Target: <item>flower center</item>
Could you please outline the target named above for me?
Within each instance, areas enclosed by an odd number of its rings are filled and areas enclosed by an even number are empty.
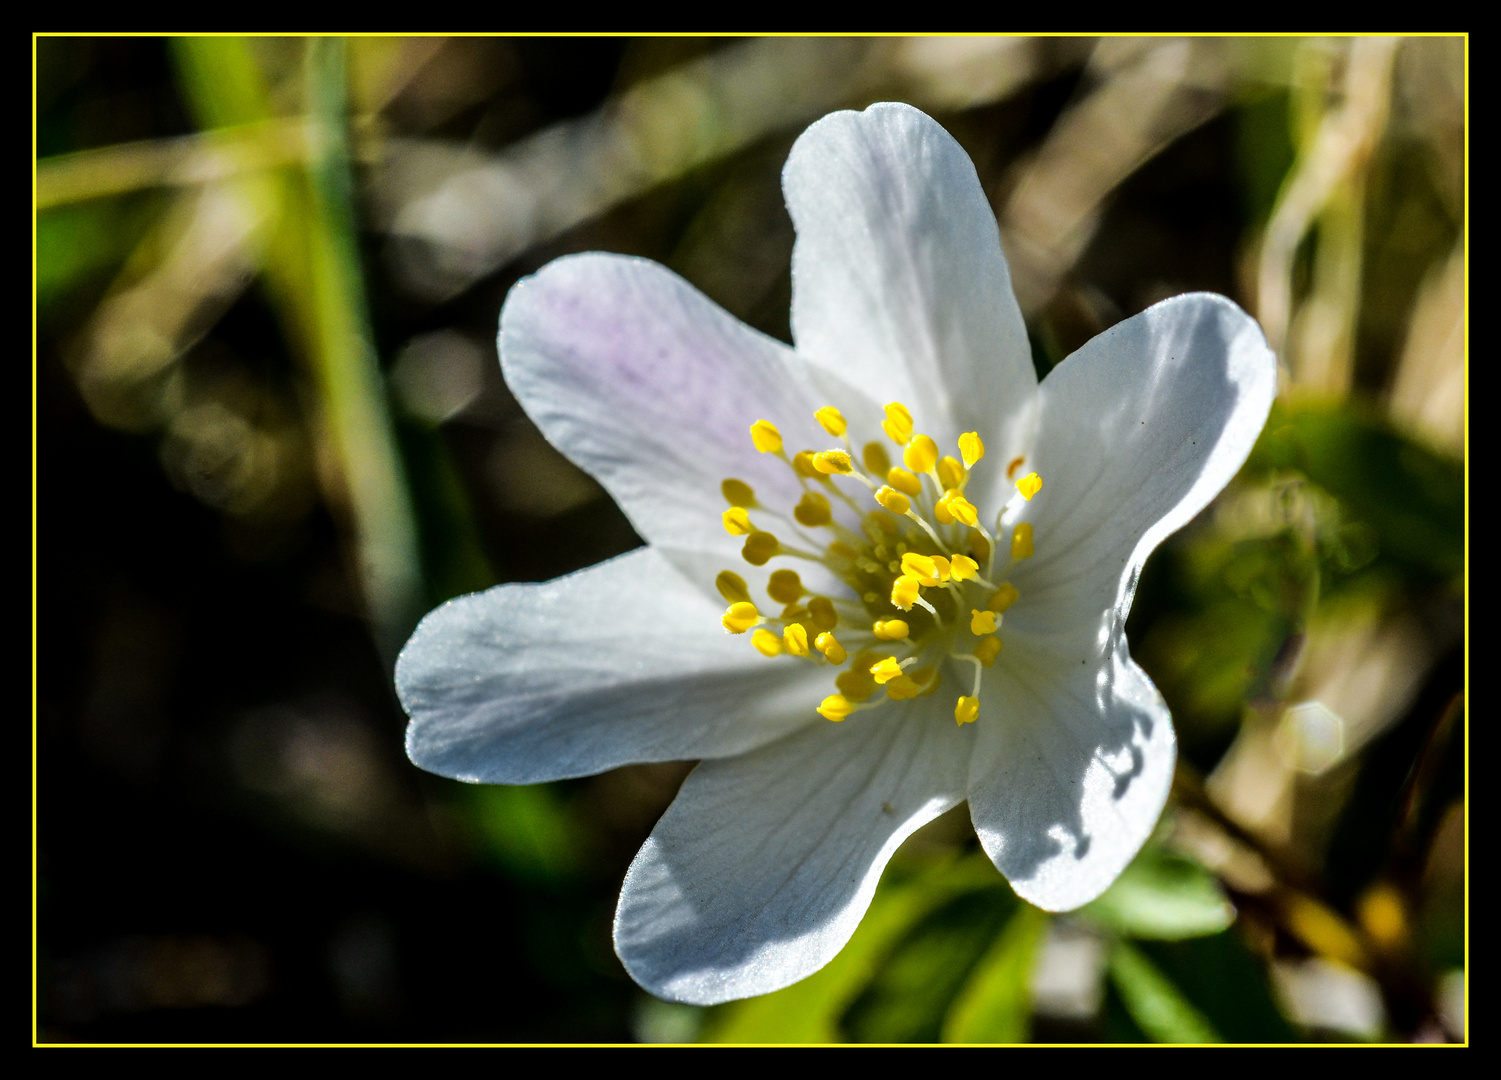
[[[955,719],[960,726],[978,718],[982,675],[1001,654],[1003,616],[1020,594],[1005,578],[1016,562],[1033,555],[1033,525],[1014,521],[1019,509],[1042,489],[1042,480],[1034,471],[1015,481],[1016,493],[985,527],[979,509],[964,496],[971,470],[986,454],[980,435],[972,431],[958,438],[959,459],[941,455],[935,440],[915,431],[911,412],[898,401],[887,404],[882,429],[901,450],[901,465],[895,466],[882,442],[868,442],[856,455],[842,413],[832,405],[816,410],[815,419],[842,447],[788,454],[777,426],[760,419],[749,430],[756,451],[776,455],[794,472],[802,491],[799,501],[786,512],[760,504],[751,486],[735,478],[720,485],[729,507],[721,519],[730,535],[745,537],[742,555],[754,567],[785,558],[820,564],[846,588],[845,596],[812,595],[794,568],[772,570],[765,591],[781,613],[768,615],[753,600],[744,577],[728,569],[719,574],[715,584],[729,605],[721,623],[730,634],[751,633],[751,645],[769,659],[782,656],[841,669],[833,679],[835,690],[816,707],[819,715],[840,722],[856,711],[937,692],[944,659],[974,666],[971,691],[956,698]],[[765,526],[767,517],[779,518],[778,530],[798,536],[799,545],[787,545]],[[1019,457],[1008,464],[1006,478],[1013,480],[1026,461]],[[836,514],[836,501],[854,515]]]

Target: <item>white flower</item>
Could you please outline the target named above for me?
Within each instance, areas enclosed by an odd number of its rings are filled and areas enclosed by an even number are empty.
[[[500,351],[506,381],[547,438],[606,487],[647,542],[646,548],[546,584],[507,585],[447,603],[422,621],[396,667],[413,762],[463,781],[523,784],[596,773],[626,763],[702,758],[630,867],[615,916],[615,948],[635,980],[663,998],[704,1004],[773,991],[818,970],[849,940],[891,855],[911,832],[966,798],[983,848],[1021,896],[1044,909],[1069,910],[1100,894],[1138,851],[1165,804],[1176,744],[1164,701],[1129,656],[1123,629],[1140,567],[1153,548],[1208,503],[1242,464],[1270,409],[1276,370],[1258,327],[1230,301],[1209,294],[1180,295],[1115,326],[1066,359],[1039,386],[992,214],[968,157],[934,121],[906,105],[885,104],[824,117],[796,142],[782,176],[794,227],[792,349],[743,325],[659,264],[593,253],[556,260],[513,289],[501,314]],[[888,484],[903,487],[902,454],[922,485],[907,516]],[[810,471],[800,450],[835,451]]]

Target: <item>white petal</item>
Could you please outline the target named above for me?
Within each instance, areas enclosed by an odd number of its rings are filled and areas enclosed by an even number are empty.
[[[826,692],[827,674],[809,664],[761,657],[744,636],[729,636],[719,626],[721,611],[653,549],[642,549],[578,573],[541,584],[506,585],[449,602],[426,616],[397,659],[397,691],[408,714],[407,751],[414,763],[433,772],[471,782],[530,783],[596,773],[625,763],[704,758],[740,753],[822,719],[813,710]]]
[[[1057,368],[1042,385],[1037,452],[1028,464],[1043,476],[1044,487],[1023,514],[1034,523],[1036,555],[1013,566],[1007,574],[1021,595],[1005,619],[1006,650],[986,680],[977,749],[970,773],[971,813],[984,846],[1021,895],[1042,907],[1063,911],[1087,902],[1109,885],[1151,832],[1169,788],[1176,746],[1166,706],[1143,672],[1129,658],[1123,630],[1140,566],[1156,544],[1200,510],[1241,466],[1266,419],[1275,385],[1275,364],[1255,323],[1225,298],[1199,294],[1168,300],[1098,336]]]
[[[1266,420],[1275,390],[1275,362],[1256,323],[1226,298],[1207,294],[1189,294],[1164,301],[1102,333],[1060,364],[1042,383],[1037,450],[1025,468],[1039,472],[1045,485],[1023,513],[1034,525],[1035,556],[1015,565],[1009,576],[1023,597],[1005,619],[1012,633],[1080,635],[1094,642],[1096,657],[1108,655],[1121,631],[1142,562],[1165,537],[1188,522],[1226,485],[1247,457]]]
[[[501,315],[500,352],[506,382],[550,442],[604,485],[642,536],[672,559],[680,552],[710,553],[734,566],[743,541],[728,535],[721,524],[720,480],[734,476],[752,485],[763,503],[786,513],[801,492],[790,469],[773,455],[755,452],[748,431],[755,421],[766,418],[780,427],[790,453],[805,448],[827,449],[834,441],[814,423],[812,412],[827,401],[828,383],[781,344],[739,322],[673,273],[648,260],[593,253],[558,259],[512,288]]]
[[[965,760],[974,739],[953,723],[951,697],[937,695],[820,725],[735,759],[706,762],[693,772],[633,863],[624,884],[615,920],[615,948],[635,981],[659,997],[706,1005],[768,992],[791,984],[822,967],[844,946],[869,904],[883,867],[904,838],[964,797]]]
[[[1092,900],[1112,883],[1151,833],[1168,795],[1177,747],[1168,711],[1152,683],[1127,656],[1124,639],[1103,666],[1087,656],[1062,657],[1012,641],[985,680],[968,793],[972,820],[985,850],[1021,897],[1046,910],[1070,910]]]
[[[989,445],[989,460],[1003,463],[1028,443],[1037,384],[1025,329],[1002,251],[997,223],[968,155],[935,121],[907,105],[882,103],[860,112],[835,112],[812,125],[795,143],[783,172],[783,189],[797,233],[793,256],[793,334],[799,353],[859,386],[881,402],[900,399],[913,410],[918,427],[948,446],[962,432],[978,430]]]

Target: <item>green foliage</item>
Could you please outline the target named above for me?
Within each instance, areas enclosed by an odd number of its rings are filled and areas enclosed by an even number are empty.
[[[867,987],[846,1012],[841,1025],[850,1040],[862,1042],[935,1042],[939,1039],[949,1007],[965,985],[980,958],[1019,906],[1009,889],[1000,887],[956,898],[923,919],[889,955]]]
[[[1227,737],[1239,721],[1246,701],[1267,692],[1284,649],[1301,631],[1319,587],[1318,565],[1310,547],[1292,528],[1261,538],[1228,540],[1213,536],[1199,538],[1180,549],[1176,570],[1184,596],[1177,605],[1157,618],[1137,655],[1168,701],[1190,755],[1205,738]]]
[[[485,589],[497,583],[484,551],[471,508],[451,454],[440,433],[409,422],[396,426],[400,447],[411,484],[411,493],[421,544],[422,565],[429,592],[428,603],[434,606],[457,596]]]
[[[1378,559],[1417,583],[1454,580],[1463,571],[1465,492],[1463,466],[1402,435],[1385,422],[1350,405],[1276,407],[1247,464],[1246,474],[1266,476],[1294,469],[1338,501],[1347,533],[1354,522],[1363,526],[1379,546]]]
[[[1028,1038],[1031,1007],[1030,983],[1038,949],[1049,924],[1049,918],[1036,908],[1021,903],[986,953],[975,966],[969,979],[955,999],[944,1020],[942,1036],[944,1042],[983,1043],[1024,1043]]]
[[[956,897],[978,892],[1004,905],[1008,900],[996,886],[1001,882],[989,860],[976,853],[929,868],[905,879],[893,872],[879,887],[871,905],[849,943],[829,964],[804,980],[778,992],[711,1009],[703,1039],[712,1042],[781,1043],[825,1043],[845,1041],[840,1024],[846,1012],[876,979],[889,955],[927,916]]]
[[[1118,941],[1111,951],[1108,964],[1109,977],[1127,1011],[1140,1029],[1155,1041],[1170,1043],[1204,1043],[1221,1041],[1212,1024],[1184,995],[1180,989],[1159,970],[1138,950],[1125,941]]]
[[[1222,932],[1233,922],[1235,912],[1215,878],[1194,861],[1150,846],[1142,852],[1104,894],[1080,910],[1077,915],[1119,935],[1144,939],[1179,940]]]
[[[570,817],[568,808],[555,785],[506,786],[502,785],[476,785],[468,790],[473,809],[469,817],[478,827],[486,854],[510,875],[533,883],[550,884],[562,882],[576,875],[584,863],[579,843],[580,831]]]
[[[1240,107],[1236,114],[1237,157],[1247,220],[1261,225],[1269,218],[1285,179],[1294,161],[1295,151],[1289,126],[1290,96],[1286,89],[1258,95]]]
[[[182,81],[199,124],[205,128],[224,127],[263,119],[271,114],[270,92],[245,38],[220,37],[189,37],[169,39]]]
[[[1186,756],[1209,769],[1234,734],[1247,702],[1279,698],[1313,613],[1323,599],[1359,593],[1379,608],[1428,592],[1436,585],[1458,587],[1464,556],[1464,477],[1462,464],[1435,453],[1352,404],[1277,405],[1237,482],[1225,495],[1215,516],[1168,545],[1149,569],[1157,582],[1158,602],[1133,628],[1134,651],[1171,706]]]
[[[850,943],[827,967],[786,990],[709,1010],[704,1039],[717,1042],[925,1042],[1016,1043],[1030,1038],[1032,973],[1051,917],[1016,898],[979,851],[911,873],[897,868],[882,885]],[[1196,863],[1150,844],[1108,892],[1074,915],[1114,939],[1109,967],[1110,988],[1103,1036],[1120,1040],[1215,1041],[1227,1030],[1246,1040],[1283,1038],[1288,1030],[1276,1012],[1258,965],[1226,930],[1235,914],[1215,879]],[[1171,942],[1173,951],[1150,954],[1144,951]],[[1193,969],[1209,972],[1207,984]]]
[[[1263,961],[1250,952],[1233,929],[1216,934],[1180,941],[1140,941],[1134,947],[1206,1020],[1223,1040],[1231,1042],[1278,1042],[1295,1040],[1297,1035],[1276,1004]]]
[[[102,199],[60,206],[36,214],[36,284],[38,309],[43,316],[74,290],[99,284],[121,266],[158,218],[163,200],[153,195],[114,199]]]

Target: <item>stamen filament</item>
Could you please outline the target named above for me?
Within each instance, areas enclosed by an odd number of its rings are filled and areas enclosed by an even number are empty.
[[[909,509],[905,516],[918,524],[928,535],[933,541],[941,547],[945,546],[935,530],[921,517],[917,515],[915,511]]]
[[[919,596],[914,598],[914,603],[928,610],[933,616],[939,627],[946,625],[942,617],[930,603]]]
[[[975,674],[971,696],[978,699],[984,667],[981,660],[977,657],[969,654],[951,653],[948,658],[973,663],[975,667]]]

